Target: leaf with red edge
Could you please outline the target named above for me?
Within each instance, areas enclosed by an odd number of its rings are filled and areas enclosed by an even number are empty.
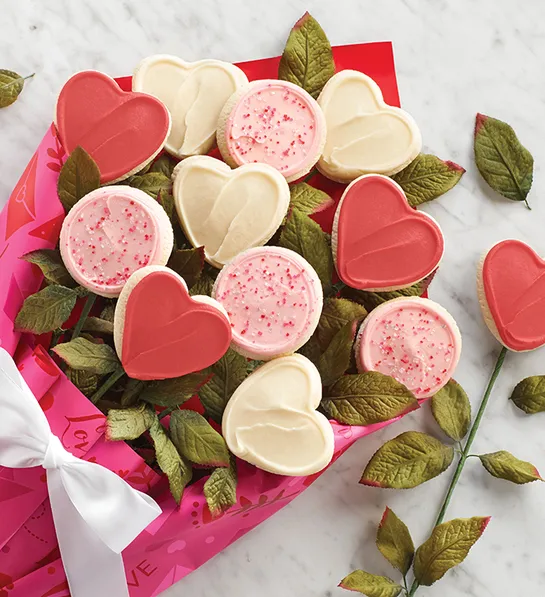
[[[523,461],[506,451],[499,451],[492,453],[479,455],[479,459],[487,471],[493,476],[497,478],[509,481],[516,484],[526,484],[537,480],[544,481],[536,467],[529,462]]]

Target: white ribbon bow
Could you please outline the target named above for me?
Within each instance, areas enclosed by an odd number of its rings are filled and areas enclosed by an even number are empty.
[[[4,349],[0,348],[0,465],[12,468],[24,468],[42,466],[46,469],[48,490],[59,547],[72,597],[125,597],[129,595],[121,553],[149,524],[161,514],[161,509],[152,498],[134,489],[114,473],[100,465],[82,460],[74,456],[63,447],[58,437],[52,434],[48,421],[11,357]]]

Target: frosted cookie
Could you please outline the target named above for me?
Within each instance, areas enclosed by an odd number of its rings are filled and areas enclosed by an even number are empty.
[[[437,268],[444,252],[444,240],[440,227],[433,218],[425,213],[411,208],[401,187],[388,177],[377,175],[365,175],[352,182],[345,190],[338,205],[334,220],[332,238],[332,248],[337,271],[342,281],[352,288],[371,291],[393,290],[410,286],[426,277]]]
[[[267,360],[294,352],[308,341],[317,326],[323,303],[322,287],[316,272],[304,258],[290,250],[274,246],[252,248],[236,257],[222,269],[216,280],[213,295],[226,310],[231,322],[233,338],[231,347],[242,355],[259,360]]]
[[[484,319],[491,332],[504,346],[513,351],[527,351],[535,349],[545,344],[545,261],[536,254],[531,247],[519,240],[508,239],[498,243],[489,250],[481,262],[478,272],[478,293]]]
[[[123,179],[139,171],[155,157],[162,149],[170,131],[170,117],[167,109],[159,100],[147,94],[122,91],[114,80],[106,75],[97,71],[83,71],[72,76],[63,87],[57,100],[55,123],[62,145],[69,155],[78,145],[82,147],[90,154],[97,164],[101,173],[101,183],[112,183]]]
[[[226,103],[221,113],[218,125],[218,146],[225,161],[234,167],[253,162],[265,163],[275,168],[290,182],[304,176],[317,162],[325,143],[325,123],[323,115],[316,101],[303,89],[289,82],[277,80],[260,80],[251,83],[237,91]]]
[[[124,287],[116,306],[114,321],[114,343],[125,372],[132,378],[143,380],[174,378],[204,369],[219,360],[230,347],[231,331],[228,318],[223,308],[212,298],[205,296],[190,296],[184,279],[168,268],[159,266],[149,266],[135,272]]]
[[[461,349],[461,336],[455,320],[442,306],[428,299],[412,297],[395,299],[384,303],[372,311],[364,321],[359,331],[355,347],[357,364],[360,371],[376,371],[392,377],[404,385],[420,400],[433,395],[447,383],[452,376],[459,360]]]
[[[211,59],[194,62],[186,62],[176,56],[164,55],[154,55],[143,60],[137,67],[133,75],[132,84],[133,91],[148,93],[162,101],[170,112],[172,123],[171,131],[164,148],[171,154],[179,158],[208,153],[215,145],[217,124],[220,113],[226,101],[238,88],[248,83],[248,79],[242,70],[232,64]]]
[[[236,456],[266,471],[282,475],[295,476],[309,475],[320,471],[330,463],[334,450],[334,435],[331,425],[324,415],[316,411],[321,399],[322,387],[320,376],[312,362],[302,355],[296,354],[276,359],[256,369],[237,389],[229,401],[223,415],[222,431],[229,448]]]
[[[327,131],[327,141],[318,165],[319,171],[332,180],[347,183],[364,174],[373,173],[391,175],[401,170],[416,158],[422,147],[421,134],[414,120],[407,112],[385,103],[380,89],[373,79],[357,71],[345,70],[333,76],[326,84],[317,100],[325,116]]]
[[[275,169],[265,164],[248,164],[234,170],[222,161],[206,156],[195,156],[182,161],[175,169],[173,175],[174,180],[173,191],[177,212],[187,237],[194,247],[204,246],[206,261],[219,268],[246,249],[265,244],[280,226],[288,210],[290,201],[290,190],[285,178]]]
[[[76,282],[94,293],[107,297],[117,297],[128,279],[139,268],[150,265],[165,265],[173,249],[173,230],[168,217],[159,203],[140,190],[127,186],[120,185],[103,187],[91,192],[76,203],[63,221],[60,236],[60,251],[65,265]]]

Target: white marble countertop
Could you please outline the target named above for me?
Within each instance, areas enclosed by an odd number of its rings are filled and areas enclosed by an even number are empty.
[[[482,251],[505,236],[524,239],[545,255],[545,184],[542,165],[545,161],[545,98],[543,76],[545,57],[545,28],[542,1],[479,0],[404,0],[362,1],[274,0],[266,3],[247,0],[152,0],[73,2],[66,0],[0,0],[0,67],[36,75],[15,105],[0,112],[0,206],[4,203],[51,120],[57,91],[72,72],[93,68],[115,75],[129,74],[140,58],[153,53],[175,53],[190,61],[210,57],[234,61],[280,54],[290,27],[307,8],[321,22],[334,44],[393,39],[402,101],[421,126],[426,150],[459,163],[468,170],[459,187],[424,209],[439,221],[447,237],[446,256],[429,293],[455,316],[463,334],[464,348],[457,376],[476,407],[500,347],[482,322],[475,291],[475,266]],[[410,527],[417,542],[426,538],[452,472],[411,491],[376,490],[358,485],[359,476],[372,453],[386,440],[408,429],[435,430],[427,407],[384,431],[359,442],[297,500],[170,590],[164,596],[225,597],[286,597],[335,596],[345,594],[335,586],[351,569],[362,567],[385,575],[393,572],[374,548],[374,534],[385,505],[389,505]],[[464,564],[431,589],[423,588],[418,594],[446,597],[539,595],[544,585],[545,488],[540,484],[518,487],[490,478],[476,460],[469,460],[447,517],[491,515],[493,521]],[[509,354],[474,447],[475,453],[505,449],[545,470],[544,415],[526,417],[506,401],[515,383],[527,375],[545,373],[544,350],[529,354]],[[475,112],[482,112],[510,122],[536,159],[535,183],[529,200],[534,211],[495,196],[480,180],[471,155]]]

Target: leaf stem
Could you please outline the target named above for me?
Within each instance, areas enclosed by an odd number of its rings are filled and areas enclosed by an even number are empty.
[[[301,183],[306,183],[310,180],[316,175],[318,174],[318,172],[316,168],[312,168],[302,180]]]
[[[79,336],[82,330],[84,324],[92,308],[97,297],[97,295],[90,293],[87,298],[79,318],[76,324],[72,335],[71,340],[73,340]]]
[[[170,407],[164,409],[158,416],[158,419],[161,420],[172,413],[172,412],[178,408],[178,405]]]
[[[453,494],[467,460],[470,456],[470,450],[478,430],[485,411],[487,407],[491,393],[502,367],[507,351],[507,347],[502,347],[485,391],[478,411],[470,431],[462,453],[455,472],[447,491],[435,523],[434,528],[443,522],[445,516]],[[412,584],[407,597],[412,597],[415,593],[419,586],[419,582],[415,579]]]
[[[532,209],[529,204],[527,200],[528,199],[524,199],[524,201],[526,205],[527,209],[531,211]]]
[[[26,76],[22,78],[23,81],[33,78],[35,75],[35,73],[31,73],[31,74]]]
[[[101,397],[126,373],[122,368],[118,368],[112,373],[110,375],[101,387],[90,397],[90,401],[94,404],[97,404]]]
[[[56,346],[60,338],[65,331],[61,328],[58,328],[52,332],[52,334],[49,348],[50,350]]]

